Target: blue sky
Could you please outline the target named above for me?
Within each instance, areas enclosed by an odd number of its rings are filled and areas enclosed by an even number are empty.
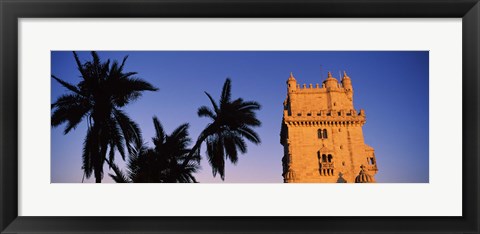
[[[240,156],[237,165],[226,164],[225,182],[256,182],[281,183],[283,147],[279,141],[279,136],[283,111],[282,104],[286,96],[286,81],[292,71],[299,84],[321,84],[330,70],[337,79],[340,71],[346,71],[351,78],[354,90],[354,105],[357,110],[366,109],[367,122],[363,128],[366,143],[374,148],[379,169],[376,178],[377,182],[390,183],[402,182],[415,183],[428,183],[429,167],[428,137],[429,129],[429,51],[206,51],[98,51],[102,60],[111,59],[121,60],[128,55],[125,71],[138,71],[138,76],[159,88],[158,92],[147,92],[137,101],[125,108],[130,117],[140,125],[145,142],[151,143],[151,138],[154,134],[152,117],[157,115],[168,133],[183,123],[190,123],[190,136],[194,141],[200,132],[208,124],[208,119],[197,117],[196,110],[203,105],[211,105],[204,90],[218,100],[223,83],[228,76],[232,81],[232,97],[258,101],[263,107],[257,114],[263,125],[256,129],[263,142],[259,145],[248,144],[248,153]],[[51,130],[51,182],[78,183],[82,181],[81,158],[82,145],[86,132],[86,123],[82,123],[67,135],[63,135],[64,125]],[[51,71],[53,75],[75,84],[81,80],[71,51],[51,51]],[[222,182],[218,175],[214,178],[206,159],[201,162],[202,170],[194,176],[201,182]],[[52,103],[67,90],[52,79]],[[79,52],[81,61],[91,60],[90,52]],[[122,159],[118,156],[115,161],[123,168]],[[106,174],[102,182],[112,181]],[[93,177],[84,182],[95,181]]]

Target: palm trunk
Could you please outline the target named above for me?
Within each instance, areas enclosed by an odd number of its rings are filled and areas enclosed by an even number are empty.
[[[93,133],[92,144],[92,157],[94,165],[94,169],[95,183],[101,183],[101,164],[100,157],[101,159],[100,153],[99,134],[99,130],[97,124],[94,124],[92,128]]]
[[[199,138],[194,146],[190,151],[182,165],[183,168],[187,166],[189,162],[193,157],[193,156],[197,150],[199,150],[200,147],[203,142],[207,137],[207,135],[202,136],[204,137]]]
[[[206,129],[201,132],[200,136],[197,140],[196,144],[194,146],[190,151],[186,159],[182,165],[184,167],[186,167],[188,164],[190,160],[192,160],[193,157],[196,151],[200,149],[201,144],[207,139],[207,137],[214,133],[214,129],[219,125],[214,122],[213,124],[209,125]]]
[[[92,155],[94,166],[95,183],[101,183],[102,179],[103,164],[103,160],[105,157],[106,152],[104,148],[102,147],[101,136],[102,135],[100,126],[102,126],[101,122],[99,121],[94,121],[94,123],[92,129],[93,133],[92,146],[93,144],[92,151],[93,149]]]
[[[106,143],[102,141],[100,145],[100,159],[99,157],[100,171],[104,172],[103,171],[104,160],[106,160],[107,146],[107,144]],[[98,182],[101,183],[101,182],[102,181]],[[103,139],[102,137],[101,139]]]

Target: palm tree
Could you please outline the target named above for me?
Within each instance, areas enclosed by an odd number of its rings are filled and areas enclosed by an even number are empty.
[[[152,138],[154,148],[148,148],[143,145],[137,149],[129,156],[129,160],[127,164],[127,175],[120,170],[116,165],[112,167],[116,175],[110,174],[111,178],[118,183],[186,183],[197,182],[193,175],[199,168],[199,156],[194,156],[185,166],[183,165],[190,151],[187,147],[191,141],[188,135],[188,124],[182,124],[169,135],[166,134],[159,120],[154,116],[153,121],[156,133],[155,137]]]
[[[96,52],[91,52],[92,60],[82,64],[76,52],[73,52],[77,67],[81,75],[81,81],[76,85],[71,84],[53,75],[51,77],[71,92],[59,97],[51,106],[53,113],[51,117],[52,127],[56,127],[66,122],[64,134],[68,134],[73,129],[83,120],[87,120],[88,126],[87,133],[84,141],[82,158],[83,162],[82,168],[87,179],[94,173],[96,183],[101,183],[103,175],[103,166],[105,161],[112,167],[114,161],[114,155],[117,150],[125,160],[125,145],[129,153],[142,142],[140,130],[137,126],[122,109],[123,107],[139,98],[143,91],[154,91],[159,90],[147,82],[135,77],[136,72],[123,72],[124,66],[128,56],[124,57],[121,65],[115,60],[110,66],[110,59],[103,63]],[[108,150],[108,159],[106,156]]]
[[[260,140],[259,135],[251,128],[260,126],[261,122],[256,117],[255,111],[261,108],[260,104],[254,101],[244,101],[241,97],[231,101],[231,81],[227,78],[223,86],[219,104],[216,103],[209,93],[205,92],[212,105],[213,110],[207,106],[203,106],[199,108],[197,113],[199,117],[209,117],[212,121],[201,133],[193,149],[190,156],[199,155],[202,142],[206,142],[206,152],[211,169],[214,177],[219,173],[223,181],[225,177],[225,158],[235,164],[238,162],[238,150],[243,154],[247,152],[247,146],[244,138],[255,144],[259,144]],[[187,159],[184,163],[188,163]]]

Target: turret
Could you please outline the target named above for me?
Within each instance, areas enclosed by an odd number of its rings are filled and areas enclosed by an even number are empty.
[[[294,91],[295,89],[296,91],[297,84],[296,80],[293,75],[293,73],[290,73],[290,76],[287,81],[287,85],[288,91],[289,93]]]
[[[350,77],[347,75],[345,71],[344,70],[344,74],[341,83],[342,81],[342,86],[343,86],[350,100],[354,99],[353,98],[353,89]]]
[[[323,83],[325,88],[330,89],[328,88],[333,89],[334,89],[338,87],[338,82],[336,78],[332,77],[332,76],[331,72],[328,72],[328,76],[326,80]]]
[[[375,181],[374,177],[368,174],[367,173],[365,169],[366,168],[362,163],[361,168],[361,169],[359,173],[355,179],[355,183],[375,183]]]
[[[343,87],[347,90],[353,90],[353,89],[350,77],[347,75],[345,71],[344,70],[344,74],[341,82],[342,82]]]

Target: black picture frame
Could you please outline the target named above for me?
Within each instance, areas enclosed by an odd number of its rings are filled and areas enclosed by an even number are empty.
[[[0,0],[1,29],[0,70],[0,87],[1,91],[0,122],[0,233],[164,233],[168,232],[177,233],[256,233],[365,232],[427,232],[478,233],[479,229],[478,215],[479,207],[478,185],[479,177],[478,145],[479,135],[479,81],[480,6],[477,0],[416,0],[412,1],[396,0],[265,0],[254,1],[250,0],[145,0],[141,1],[129,0],[112,1],[74,0]],[[194,17],[284,18],[299,17],[315,18],[320,17],[350,18],[354,17],[393,18],[462,18],[462,57],[463,61],[462,70],[462,120],[463,192],[462,217],[30,217],[18,216],[18,79],[18,18],[58,18],[74,18],[81,17],[96,18]]]

